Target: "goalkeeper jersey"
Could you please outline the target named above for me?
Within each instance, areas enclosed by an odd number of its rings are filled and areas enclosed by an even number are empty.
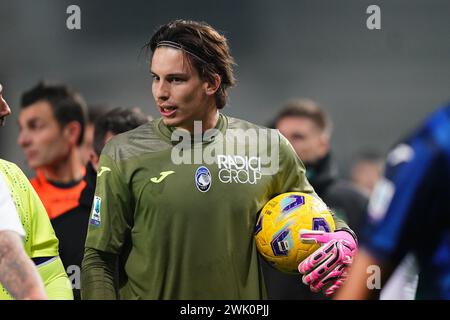
[[[58,256],[58,242],[45,210],[38,196],[28,180],[21,170],[13,163],[0,159],[0,171],[4,178],[11,193],[12,198],[17,209],[22,224],[25,230],[24,246],[27,253],[30,258],[47,257],[54,257]],[[12,298],[6,290],[0,285],[0,299],[7,299]],[[43,279],[45,284],[47,279]]]
[[[290,191],[315,192],[306,179],[304,167],[287,140],[276,131],[262,128],[247,122],[220,114],[214,131],[197,138],[164,125],[162,119],[158,119],[114,138],[107,144],[101,155],[97,180],[97,184],[86,243],[86,251],[92,249],[120,256],[122,274],[119,289],[119,299],[258,299],[265,298],[266,294],[254,239],[254,231],[257,214],[269,199],[278,194]],[[83,272],[87,277],[99,279],[94,270],[95,264],[84,261]],[[86,295],[92,298],[101,297],[104,288],[93,285],[85,290],[92,290]],[[82,295],[86,296],[82,286]]]

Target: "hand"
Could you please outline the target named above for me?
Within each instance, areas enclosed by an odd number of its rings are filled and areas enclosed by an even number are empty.
[[[330,297],[340,287],[347,277],[347,267],[352,264],[353,257],[357,250],[357,245],[355,240],[351,234],[347,231],[327,232],[322,231],[300,230],[300,239],[304,242],[321,244],[322,246],[302,262],[299,265],[298,270],[303,275],[302,280],[304,284],[309,285],[312,292],[318,292],[325,288],[325,295]]]

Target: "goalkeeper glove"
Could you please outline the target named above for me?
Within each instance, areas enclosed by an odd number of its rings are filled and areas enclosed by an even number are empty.
[[[298,270],[303,275],[302,280],[305,285],[309,285],[312,292],[318,292],[326,288],[324,292],[326,296],[331,296],[340,287],[347,277],[347,269],[351,264],[354,256],[357,250],[357,244],[354,238],[349,232],[342,230],[334,232],[315,231],[307,230],[300,230],[300,236],[301,242],[312,243],[318,243],[322,246],[298,265]]]

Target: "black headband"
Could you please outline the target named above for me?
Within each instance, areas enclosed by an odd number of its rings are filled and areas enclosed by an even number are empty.
[[[156,48],[157,47],[165,46],[181,50],[187,53],[204,63],[208,65],[209,63],[204,60],[197,55],[193,53],[193,52],[186,49],[180,44],[172,41],[161,41],[157,44]]]

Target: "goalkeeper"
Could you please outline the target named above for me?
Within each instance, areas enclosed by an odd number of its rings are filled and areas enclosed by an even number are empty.
[[[278,194],[290,191],[315,193],[305,176],[305,168],[287,140],[274,130],[265,129],[245,121],[229,117],[218,111],[226,105],[228,89],[235,84],[232,67],[233,62],[226,38],[206,23],[177,20],[164,25],[154,34],[148,46],[151,51],[152,92],[161,118],[113,138],[106,146],[101,154],[95,194],[82,268],[82,299],[262,299],[267,297],[253,234],[257,214],[269,199]],[[327,273],[323,274],[322,265],[310,264],[301,270],[305,273],[305,282],[315,291],[324,290],[330,294],[339,286],[344,272],[356,247],[355,240],[345,223],[337,221],[337,233],[305,235],[310,241],[326,241],[324,254]]]
[[[26,252],[35,264],[40,275],[44,283],[46,293],[49,299],[73,299],[71,285],[58,254],[58,240],[55,235],[45,210],[39,198],[23,172],[14,164],[0,159],[0,177],[5,183],[10,193],[20,218],[23,227],[25,231],[24,246]],[[12,299],[11,294],[2,286],[0,286],[0,299]],[[2,87],[0,84],[0,97],[1,111],[8,106],[2,96]],[[1,116],[1,122],[4,123],[4,117],[10,113]]]

